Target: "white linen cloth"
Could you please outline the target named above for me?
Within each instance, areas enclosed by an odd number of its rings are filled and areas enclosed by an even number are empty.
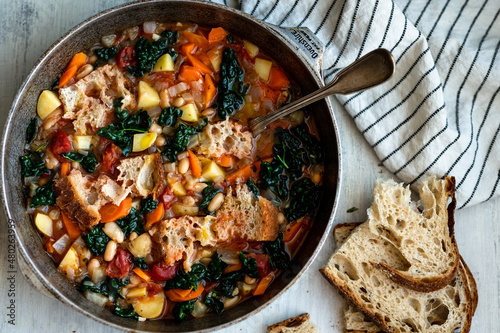
[[[500,194],[500,137],[500,58],[498,54],[500,43],[500,0],[438,0],[272,0],[214,0],[220,3],[239,9],[267,22],[286,27],[307,26],[326,46],[323,64],[325,82],[330,81],[339,70],[375,48],[383,47],[391,51],[396,60],[396,73],[390,81],[373,89],[356,94],[336,97],[343,105],[387,169],[402,180],[413,185],[427,175],[451,175],[456,177],[458,208],[480,203]]]

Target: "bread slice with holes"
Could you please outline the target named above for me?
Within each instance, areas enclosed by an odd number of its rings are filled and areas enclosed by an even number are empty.
[[[373,322],[387,332],[452,332],[456,329],[460,329],[462,333],[468,332],[475,309],[475,283],[464,265],[460,263],[457,273],[452,281],[442,289],[431,292],[422,292],[411,290],[392,281],[374,262],[383,262],[396,269],[404,271],[409,267],[408,262],[397,248],[388,241],[370,232],[369,223],[364,223],[359,226],[346,237],[347,231],[336,226],[336,233],[341,230],[336,238],[344,241],[331,257],[326,266],[320,270],[327,280],[339,289],[340,293]],[[354,326],[353,331],[363,331],[362,320],[356,322],[362,326]],[[368,328],[364,331],[370,332]]]
[[[166,180],[165,171],[161,162],[161,157],[159,153],[154,153],[154,154],[132,157],[121,160],[117,168],[120,172],[117,178],[118,182],[122,182],[122,187],[129,188],[133,196],[138,197],[147,197],[151,195],[155,198],[161,195],[166,185]]]
[[[253,146],[252,135],[249,131],[245,130],[241,124],[228,118],[226,120],[220,121],[214,124],[208,124],[204,129],[202,133],[203,137],[203,143],[197,149],[199,153],[209,158],[219,158],[223,155],[229,155],[234,156],[240,159],[251,154]]]
[[[318,333],[321,331],[310,321],[310,317],[308,313],[304,313],[296,317],[290,318],[275,324],[267,327],[268,332],[273,333]]]
[[[420,204],[421,212],[418,203],[411,200],[411,192],[409,188],[390,180],[376,182],[373,189],[374,200],[372,206],[368,210],[368,224],[371,232],[392,244],[408,262],[409,266],[405,270],[401,270],[386,263],[374,261],[379,268],[385,271],[392,280],[410,289],[427,292],[440,289],[447,285],[454,277],[459,265],[459,254],[454,234],[454,211],[456,204],[454,196],[455,183],[454,178],[446,177],[440,180],[431,177],[424,180],[419,187]],[[447,204],[451,197],[451,204]]]

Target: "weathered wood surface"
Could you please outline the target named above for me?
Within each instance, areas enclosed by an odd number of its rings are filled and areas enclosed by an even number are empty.
[[[63,34],[81,21],[103,10],[125,2],[118,0],[99,1],[29,0],[14,1],[0,0],[0,109],[0,122],[2,126],[13,99],[28,72],[45,50]],[[456,233],[460,251],[473,272],[479,286],[479,305],[473,321],[472,332],[497,332],[500,325],[500,198],[456,213]],[[42,295],[28,285],[18,271],[16,275],[15,292],[16,326],[8,324],[7,310],[10,300],[8,296],[8,282],[6,221],[2,215],[0,226],[0,303],[1,312],[0,332],[81,332],[108,333],[117,331],[90,319],[59,302]],[[304,312],[309,312],[314,322],[325,332],[343,332],[343,324],[341,315],[344,302],[337,293],[317,271],[326,262],[335,246],[331,235],[314,263],[292,288],[273,304],[251,318],[217,333],[242,332],[264,332],[267,325]],[[364,220],[371,201],[372,184],[376,178],[391,176],[380,164],[373,152],[339,104],[334,102],[343,146],[343,188],[335,223]],[[348,214],[346,210],[353,206],[358,207],[358,211]]]

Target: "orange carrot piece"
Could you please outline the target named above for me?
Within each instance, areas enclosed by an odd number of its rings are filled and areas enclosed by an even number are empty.
[[[285,230],[283,237],[283,242],[288,242],[292,240],[300,229],[302,228],[302,220],[297,220],[288,225]]]
[[[70,163],[68,162],[64,162],[61,164],[60,173],[60,177],[66,177],[69,173],[70,167]]]
[[[205,89],[205,108],[207,108],[211,106],[214,100],[215,96],[217,92],[217,89],[210,75],[206,75],[205,78],[204,91]]]
[[[242,269],[242,264],[240,263],[236,264],[234,264],[229,266],[224,269],[224,274],[230,273]]]
[[[200,178],[201,176],[201,166],[200,162],[198,158],[191,150],[187,149],[188,155],[189,155],[190,165],[192,172],[195,177]]]
[[[226,177],[226,181],[232,184],[236,183],[236,181],[241,179],[244,183],[245,182],[251,177],[253,172],[252,167],[248,166],[246,166],[232,173]]]
[[[190,54],[188,54],[186,55],[188,59],[195,68],[199,69],[201,73],[206,74],[212,74],[213,72],[210,68],[194,56]]]
[[[186,43],[181,46],[181,52],[185,54],[192,54],[196,47],[196,44],[194,43],[189,43],[191,42],[187,43]]]
[[[256,162],[255,163],[254,165],[255,167],[257,175],[259,173],[261,168],[261,164],[262,162],[266,162],[271,163],[273,159],[272,157],[268,157],[270,158],[265,158]]]
[[[87,61],[87,55],[84,53],[80,52],[80,53],[75,54],[68,65],[67,68],[74,66],[75,66],[78,68],[82,67]]]
[[[205,48],[209,46],[209,43],[207,39],[203,36],[189,32],[190,31],[184,31],[183,34],[184,38],[190,42],[194,43],[195,44],[199,47],[201,48]]]
[[[159,202],[156,208],[152,211],[147,213],[145,217],[146,222],[145,227],[147,229],[153,224],[159,221],[163,218],[164,212],[164,207],[163,203]]]
[[[53,248],[53,244],[56,242],[51,238],[47,240],[45,244],[46,249],[49,254],[50,254],[54,253],[55,249]]]
[[[71,80],[75,75],[78,69],[84,65],[86,63],[87,59],[87,55],[83,53],[78,53],[73,56],[73,57],[69,63],[66,70],[65,71],[62,75],[59,80],[58,88],[62,87],[71,81]]]
[[[204,290],[204,287],[201,282],[198,285],[197,290],[192,290],[192,288],[188,290],[180,289],[173,289],[167,290],[166,289],[165,294],[171,301],[178,302],[184,302],[196,298],[200,296]]]
[[[180,72],[177,78],[181,81],[185,82],[198,81],[198,80],[203,78],[203,77],[200,71],[196,68],[192,66],[184,65],[180,68]]]
[[[266,276],[262,278],[259,282],[257,286],[253,291],[253,295],[256,296],[264,294],[265,291],[274,278],[274,274],[272,273],[271,273]]]
[[[212,28],[208,36],[208,40],[209,44],[212,44],[217,42],[222,41],[226,38],[227,34],[227,33],[222,27]]]
[[[277,67],[273,66],[271,69],[269,79],[268,86],[273,89],[276,90],[285,90],[289,87],[290,83],[289,79],[284,71]]]
[[[64,212],[61,212],[61,213],[63,224],[71,240],[75,240],[80,236],[82,232],[78,226],[73,222],[71,218],[67,216]]]
[[[224,154],[218,158],[217,164],[224,167],[230,167],[233,165],[234,161],[233,157],[230,155]]]
[[[78,68],[76,66],[72,66],[67,69],[66,70],[62,75],[59,80],[58,88],[60,88],[64,86],[68,83],[69,83],[71,79],[75,76],[76,73]]]
[[[115,221],[128,215],[132,206],[132,198],[128,197],[121,202],[119,206],[109,203],[103,206],[99,211],[101,215],[101,222],[104,223]]]
[[[144,271],[140,268],[139,267],[135,267],[132,271],[141,278],[147,282],[148,282],[152,279],[151,278],[148,273]]]

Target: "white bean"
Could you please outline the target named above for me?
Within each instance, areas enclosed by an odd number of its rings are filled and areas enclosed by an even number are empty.
[[[196,183],[194,187],[194,191],[197,192],[201,193],[203,190],[207,185],[206,183]]]
[[[222,204],[224,199],[224,194],[220,192],[214,196],[207,207],[208,211],[213,212],[219,208]]]
[[[138,237],[138,234],[136,232],[132,232],[129,237],[129,240],[132,241]]]
[[[122,243],[124,240],[124,234],[123,232],[116,222],[109,222],[104,225],[103,229],[102,229],[105,234],[113,240],[118,243]]]
[[[118,245],[114,240],[110,240],[107,244],[103,257],[105,261],[111,261],[115,257],[117,250]]]
[[[245,275],[244,282],[249,285],[253,285],[257,280],[256,278],[252,278],[247,275]]]
[[[83,78],[89,74],[93,71],[93,67],[91,64],[87,64],[83,66],[78,70],[78,71],[75,78],[78,80]]]
[[[311,179],[315,184],[319,184],[321,180],[321,174],[318,172],[316,172],[311,175]]]
[[[189,160],[186,156],[185,158],[181,159],[179,163],[178,168],[179,173],[184,174],[189,170]]]
[[[43,126],[42,124],[43,129],[47,131],[48,130],[52,128],[62,117],[63,113],[63,109],[64,108],[60,107],[50,113],[43,121]]]
[[[230,308],[231,307],[235,305],[240,299],[240,297],[239,296],[235,296],[237,297],[227,298],[225,299],[223,303],[224,305],[224,309]]]
[[[160,104],[161,108],[165,108],[170,106],[170,97],[167,90],[161,90],[159,94],[160,100]]]
[[[156,139],[155,141],[155,145],[161,147],[165,145],[166,140],[164,136],[163,135],[159,135]]]
[[[172,105],[176,107],[180,107],[184,105],[185,103],[185,102],[184,98],[180,97],[175,98],[172,102]]]
[[[95,274],[96,269],[100,267],[100,261],[94,258],[90,260],[87,266],[87,270],[91,279],[93,280],[94,272]]]
[[[281,224],[285,222],[285,216],[284,214],[280,212],[279,214],[278,212],[277,219],[279,224]]]
[[[162,127],[156,123],[154,123],[150,126],[149,131],[150,132],[154,132],[158,134],[161,134],[162,132]]]
[[[185,206],[195,206],[196,204],[196,203],[195,199],[191,196],[184,196],[182,201]]]

